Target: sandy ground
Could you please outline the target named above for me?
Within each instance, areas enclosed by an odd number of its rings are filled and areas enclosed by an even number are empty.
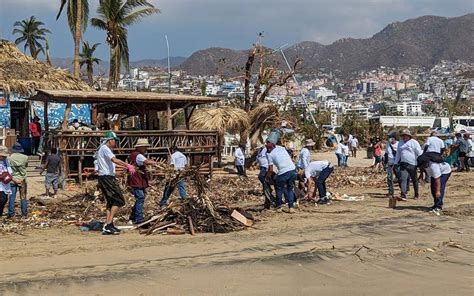
[[[174,236],[158,235],[146,237],[135,232],[129,232],[112,237],[92,232],[80,232],[74,227],[70,227],[29,231],[23,235],[5,234],[0,237],[0,295],[250,295],[471,295],[474,288],[474,218],[474,173],[454,173],[449,181],[444,216],[435,216],[426,211],[432,203],[428,185],[422,189],[422,198],[418,200],[411,199],[394,210],[388,208],[384,189],[352,187],[330,189],[353,195],[364,195],[365,200],[357,202],[338,202],[324,206],[305,205],[294,215],[270,212],[263,213],[255,227],[241,232],[215,235],[207,234]],[[361,157],[349,160],[350,165],[364,167],[370,165],[370,161]],[[314,158],[335,160],[333,153],[318,153]]]

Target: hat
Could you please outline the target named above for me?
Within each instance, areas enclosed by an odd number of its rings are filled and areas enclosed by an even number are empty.
[[[316,143],[311,139],[306,139],[306,143],[305,146],[314,146]]]
[[[11,149],[13,153],[23,153],[24,151],[23,147],[22,146],[19,142],[16,142],[12,147],[12,149]]]
[[[9,152],[7,147],[3,146],[0,146],[0,156],[6,157],[10,156]]]
[[[147,138],[139,138],[136,144],[135,143],[135,148],[140,147],[149,147],[150,145]]]
[[[406,135],[412,137],[411,131],[409,129],[406,129],[402,130],[400,134],[401,136]]]
[[[105,133],[103,139],[107,141],[110,140],[119,140],[119,139],[116,134],[112,131],[108,131],[106,132]]]

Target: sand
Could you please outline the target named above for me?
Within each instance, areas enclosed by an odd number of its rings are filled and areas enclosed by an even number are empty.
[[[304,205],[295,215],[267,212],[260,215],[261,221],[252,228],[240,232],[216,235],[208,234],[172,236],[158,235],[145,237],[135,232],[126,232],[119,236],[110,237],[91,232],[80,232],[74,226],[30,231],[22,235],[8,234],[0,236],[0,295],[321,295],[470,295],[474,287],[474,258],[473,219],[474,173],[454,173],[449,182],[444,215],[436,216],[426,210],[432,203],[428,186],[422,188],[422,198],[418,200],[411,199],[394,210],[388,208],[384,189],[353,186],[334,189],[341,193],[364,196],[365,200],[357,202],[338,202],[325,206]],[[349,159],[349,165],[365,167],[371,163],[360,155],[359,159]],[[317,154],[315,158],[335,160],[333,153]]]

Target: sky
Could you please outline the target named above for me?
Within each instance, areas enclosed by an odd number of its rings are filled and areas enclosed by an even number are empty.
[[[195,51],[211,47],[223,47],[237,49],[246,49],[252,46],[259,32],[264,32],[263,45],[275,48],[287,43],[292,44],[303,41],[315,41],[324,44],[329,44],[341,38],[349,37],[356,38],[367,38],[381,30],[389,23],[402,21],[424,15],[433,15],[451,17],[472,13],[474,9],[474,1],[470,0],[148,0],[160,9],[162,13],[147,17],[141,22],[130,27],[129,32],[130,57],[132,61],[149,58],[158,59],[166,56],[166,45],[164,36],[168,34],[171,56],[189,56]],[[57,22],[56,17],[59,7],[60,0],[0,0],[0,39],[16,40],[11,33],[15,21],[25,19],[33,15],[45,23],[45,27],[53,32],[49,38],[51,56],[64,58],[73,56],[73,40],[68,27],[65,14]],[[97,55],[103,59],[108,59],[108,48],[105,42],[106,33],[89,26],[83,39],[91,43],[101,42]],[[90,16],[94,17],[99,0],[89,0],[90,8]]]

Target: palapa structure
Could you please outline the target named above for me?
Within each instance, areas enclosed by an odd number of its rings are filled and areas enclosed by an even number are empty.
[[[51,67],[22,53],[13,43],[5,40],[0,40],[0,88],[6,93],[16,93],[25,96],[29,96],[35,94],[37,89],[64,90],[77,90],[90,91],[91,89],[87,84],[71,76],[67,71]]]

